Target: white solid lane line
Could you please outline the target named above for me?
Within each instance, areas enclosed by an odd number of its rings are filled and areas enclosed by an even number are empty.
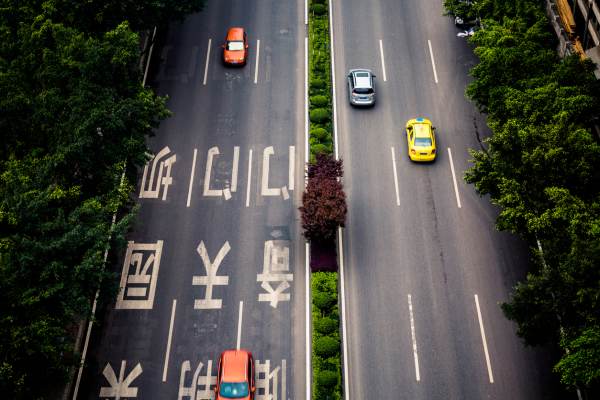
[[[193,155],[193,160],[190,178],[186,207],[190,207],[190,205],[192,190],[195,172],[195,168],[197,156],[197,150],[195,147]]]
[[[243,311],[243,301],[240,301],[239,312],[238,323],[237,336],[237,340],[236,349],[240,351],[241,339],[242,317]]]
[[[379,43],[380,52],[383,75],[383,78],[384,82],[387,81],[385,64],[384,53],[383,48],[382,41],[380,38]]]
[[[203,85],[206,85],[207,81],[207,76],[209,61],[210,56],[212,39],[210,38],[209,37],[208,44],[207,53],[205,66],[203,82]]]
[[[433,70],[435,82],[436,84],[438,83],[438,79],[436,69],[434,57],[432,49],[431,41],[429,39],[428,41],[428,45],[430,53]]]
[[[420,373],[418,355],[416,337],[415,331],[415,327],[413,315],[413,311],[411,294],[408,294],[408,302],[410,318],[411,333],[412,339],[412,343],[414,359],[416,376],[416,381],[420,381]]]
[[[452,149],[448,148],[449,159],[453,181],[456,198],[458,208],[461,208],[461,203],[458,189],[457,182],[453,160],[451,150]]]
[[[169,361],[170,351],[172,341],[172,337],[175,315],[177,302],[175,298],[173,301],[172,308],[169,330],[167,343],[164,363],[162,379],[162,382],[166,382]]]
[[[338,226],[339,252],[339,257],[340,263],[339,267],[340,277],[340,289],[342,312],[341,311],[342,319],[343,360],[344,364],[344,386],[345,400],[350,400],[348,371],[348,346],[347,341],[348,341],[346,325],[346,313],[345,290],[344,267],[343,244],[342,228]]]
[[[480,329],[484,350],[489,379],[490,383],[494,383],[490,359],[488,350],[486,337],[481,314],[480,307],[477,294],[474,295]]]
[[[305,343],[306,373],[305,377],[306,381],[305,385],[306,391],[306,400],[311,400],[310,382],[311,372],[311,346],[310,323],[311,306],[310,301],[310,268],[309,264],[310,246],[307,241],[305,244],[305,307],[306,311],[305,316],[305,327],[306,339]]]
[[[251,177],[252,157],[252,149],[250,149],[249,152],[248,171],[247,186],[246,203],[246,207],[249,207],[250,196],[251,182]]]
[[[396,198],[397,206],[400,206],[399,189],[397,173],[396,161],[395,156],[395,151],[393,146],[392,145],[391,149],[393,165],[394,182],[395,184]]]
[[[334,43],[333,28],[333,7],[332,0],[329,0],[329,23],[330,45],[331,67],[332,89],[333,120],[334,136],[335,158],[337,160],[339,160],[339,150],[337,114],[336,86],[335,63]],[[348,400],[348,397],[345,398]]]
[[[305,78],[304,76],[305,82],[305,164],[308,164],[309,160],[309,113],[308,90],[308,37],[305,37]]]
[[[255,70],[254,81],[255,85],[257,83],[258,75],[259,60],[260,50],[260,40],[257,40],[257,42],[256,49],[257,47],[256,55]]]

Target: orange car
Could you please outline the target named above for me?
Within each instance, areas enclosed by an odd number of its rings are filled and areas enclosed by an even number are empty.
[[[216,400],[236,399],[245,400],[250,400],[254,399],[255,387],[254,364],[252,354],[245,350],[226,350],[221,355],[219,361],[217,380],[215,389],[216,395]]]
[[[227,65],[243,66],[246,64],[248,53],[248,47],[247,35],[243,27],[233,27],[228,30],[226,41],[222,46],[223,50],[223,62]]]

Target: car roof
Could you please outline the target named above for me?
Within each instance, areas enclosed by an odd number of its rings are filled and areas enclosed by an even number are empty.
[[[367,69],[353,69],[349,71],[353,75],[355,87],[360,88],[371,88],[372,86],[371,80],[372,76],[372,72]]]
[[[415,137],[431,137],[431,128],[430,124],[429,124],[422,122],[420,123],[414,123],[413,128],[415,133]]]
[[[243,40],[243,38],[244,28],[240,27],[232,27],[228,30],[227,39],[228,40]]]
[[[246,371],[248,362],[249,354],[246,350],[228,350],[222,353],[222,373],[221,380],[228,382],[241,382],[247,380],[247,373]]]

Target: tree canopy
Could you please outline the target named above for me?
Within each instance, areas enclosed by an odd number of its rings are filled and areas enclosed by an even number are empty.
[[[77,1],[61,0],[21,2],[2,0],[0,8],[0,129],[3,138],[0,148],[0,391],[7,399],[50,398],[65,381],[67,369],[78,360],[73,352],[74,326],[88,315],[94,295],[107,274],[103,267],[104,253],[110,244],[121,243],[135,213],[129,198],[137,168],[146,162],[146,139],[169,114],[165,99],[141,85],[139,31],[177,19],[200,8],[204,1]],[[119,214],[109,244],[112,216],[117,210]],[[124,169],[128,174],[121,184]]]
[[[600,353],[593,348],[600,340],[600,188],[600,145],[591,128],[600,116],[600,82],[593,75],[594,64],[574,54],[559,60],[552,46],[553,42],[546,18],[536,1],[503,2],[484,0],[474,2],[471,11],[479,14],[484,26],[471,39],[480,62],[470,71],[474,79],[467,87],[466,94],[487,116],[492,135],[484,141],[484,149],[471,151],[473,165],[465,174],[466,181],[473,184],[480,195],[489,195],[494,203],[501,206],[496,227],[520,235],[531,245],[532,263],[526,279],[516,285],[509,301],[502,306],[506,316],[518,324],[518,333],[529,345],[552,344],[563,348],[563,356],[554,367],[564,384],[584,388],[600,384]]]

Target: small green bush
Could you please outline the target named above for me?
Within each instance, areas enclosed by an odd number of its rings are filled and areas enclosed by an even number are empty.
[[[311,122],[316,123],[324,123],[330,120],[330,113],[328,109],[322,108],[317,108],[312,110],[311,110],[309,114],[310,120]]]
[[[314,347],[315,345],[315,353],[319,356],[324,358],[328,358],[334,356],[340,352],[340,344],[339,340],[333,337],[329,336],[324,336],[315,340]]]
[[[322,388],[331,388],[338,384],[339,375],[337,371],[323,370],[324,371],[319,371],[316,375],[315,379],[318,386]]]
[[[338,321],[328,317],[324,317],[314,320],[314,329],[319,333],[323,335],[329,335],[339,330],[339,325]]]
[[[329,132],[324,128],[323,128],[317,127],[319,128],[314,128],[310,130],[310,138],[314,138],[318,139],[319,142],[327,142],[331,141],[330,138],[331,136]],[[325,97],[323,96],[318,96],[321,97]]]
[[[332,154],[333,152],[333,148],[332,144],[328,144],[318,143],[310,146],[310,150],[312,155],[323,154]]]
[[[311,11],[317,16],[325,15],[327,12],[327,6],[323,5],[324,4],[313,3],[311,7]]]
[[[327,96],[321,95],[317,95],[315,96],[311,96],[310,98],[310,102],[311,106],[318,107],[323,107],[328,105],[329,104],[329,100]]]
[[[318,78],[312,78],[310,81],[310,87],[316,89],[323,89],[327,87],[327,84],[325,80]]]
[[[331,293],[325,292],[317,292],[313,294],[313,303],[317,308],[323,312],[327,312],[331,310],[331,309],[337,302],[337,296]]]

